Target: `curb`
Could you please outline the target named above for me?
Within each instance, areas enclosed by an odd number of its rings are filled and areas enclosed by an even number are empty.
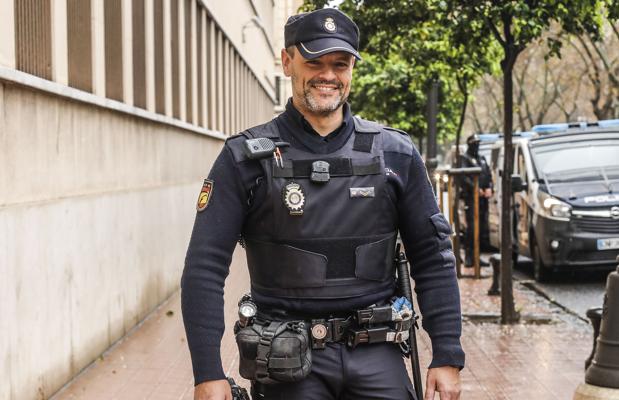
[[[528,289],[533,291],[544,298],[548,301],[554,305],[558,307],[567,313],[585,322],[589,325],[591,325],[590,321],[571,309],[558,302],[545,292],[544,290],[537,286],[534,280],[523,280],[513,279],[518,283]]]

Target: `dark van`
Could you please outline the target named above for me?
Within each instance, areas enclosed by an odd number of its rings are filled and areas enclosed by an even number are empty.
[[[590,269],[611,268],[616,265],[616,259],[619,254],[619,120],[589,124],[579,124],[575,127],[561,124],[557,130],[548,134],[548,126],[543,126],[544,132],[533,138],[516,142],[514,158],[514,171],[516,181],[522,180],[522,191],[514,193],[516,236],[519,253],[533,258],[535,279],[541,281],[548,279],[554,271],[578,268]]]

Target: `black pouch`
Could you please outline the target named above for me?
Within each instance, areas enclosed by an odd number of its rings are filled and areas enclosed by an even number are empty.
[[[239,367],[240,375],[246,379],[266,384],[271,384],[279,382],[295,382],[304,379],[309,373],[311,369],[311,344],[306,323],[302,321],[260,321],[255,320],[254,324],[240,329],[235,335],[240,357]]]

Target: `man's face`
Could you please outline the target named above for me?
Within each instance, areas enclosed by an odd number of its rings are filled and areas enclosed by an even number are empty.
[[[305,59],[295,47],[293,56],[290,56],[286,50],[282,50],[282,61],[285,75],[291,77],[293,92],[293,101],[296,107],[300,108],[304,111],[321,116],[326,116],[338,110],[347,100],[350,90],[350,86],[355,58],[351,54],[344,52],[333,52],[312,60]]]

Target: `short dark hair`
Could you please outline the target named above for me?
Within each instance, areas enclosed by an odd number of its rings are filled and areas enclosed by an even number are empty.
[[[295,51],[294,52],[295,46],[293,45],[291,46],[289,46],[285,49],[291,59],[292,58],[294,57]]]

